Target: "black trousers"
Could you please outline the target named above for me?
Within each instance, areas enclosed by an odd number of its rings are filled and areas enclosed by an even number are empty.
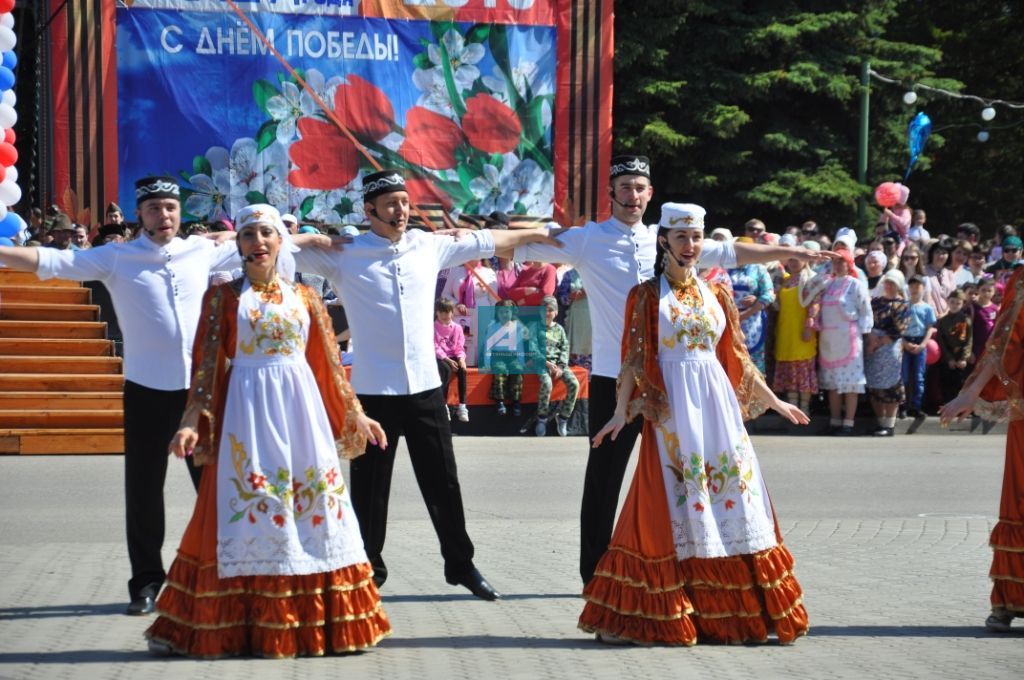
[[[375,570],[375,578],[381,583],[386,580],[388,572],[382,556],[386,533],[390,488],[399,436],[405,435],[415,476],[440,543],[446,579],[450,582],[456,581],[473,569],[474,547],[466,531],[464,511],[445,400],[441,387],[412,395],[357,395],[368,417],[379,421],[387,435],[388,449],[369,446],[365,454],[353,460],[350,465],[351,497],[368,557]]]
[[[460,367],[456,369],[452,369],[445,361],[438,359],[437,363],[442,384],[443,395],[447,395],[447,389],[454,373],[457,378],[459,401],[460,404],[466,404],[467,384],[467,371]]]
[[[125,492],[127,543],[132,575],[128,584],[130,597],[136,599],[144,587],[153,586],[159,589],[166,577],[161,558],[161,551],[165,533],[164,486],[168,462],[168,446],[178,428],[187,400],[188,390],[167,391],[152,389],[126,380],[123,395],[125,450]],[[202,469],[195,467],[191,458],[185,458],[193,483],[197,490]]]
[[[581,513],[581,537],[580,572],[584,585],[591,581],[598,562],[610,543],[622,483],[631,453],[642,428],[643,417],[637,417],[623,428],[615,440],[607,436],[599,447],[590,449],[585,476]],[[591,440],[613,415],[616,402],[616,379],[591,375],[589,386],[589,435]]]

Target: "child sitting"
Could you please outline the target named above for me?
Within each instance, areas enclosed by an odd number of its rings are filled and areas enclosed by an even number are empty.
[[[453,374],[457,374],[459,403],[455,413],[460,422],[468,422],[469,416],[466,404],[467,382],[467,373],[464,331],[461,326],[453,321],[454,305],[450,300],[443,299],[436,301],[434,332],[435,351],[444,394],[447,395],[447,389]]]
[[[494,318],[488,325],[482,336],[484,344],[480,366],[484,371],[492,373],[491,397],[496,403],[498,414],[504,416],[509,412],[505,402],[510,402],[513,417],[521,415],[520,401],[522,392],[523,372],[526,366],[529,337],[528,328],[515,317],[516,304],[511,300],[499,300],[494,307]]]
[[[545,348],[546,360],[546,370],[540,374],[540,387],[538,396],[537,419],[535,433],[539,438],[547,434],[547,421],[550,417],[550,399],[554,379],[560,379],[566,385],[566,396],[562,403],[557,416],[557,431],[559,436],[567,436],[568,421],[574,409],[579,386],[577,379],[568,365],[569,351],[568,338],[564,329],[554,321],[559,309],[557,301],[553,296],[545,296],[542,301],[545,306],[546,336]]]

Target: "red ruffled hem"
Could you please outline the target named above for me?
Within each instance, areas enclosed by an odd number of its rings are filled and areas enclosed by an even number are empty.
[[[171,567],[166,585],[157,602],[158,618],[146,632],[146,637],[166,644],[177,654],[205,658],[250,655],[276,658],[352,652],[374,646],[391,632],[390,624],[381,607],[379,594],[372,578],[372,567],[365,562],[326,573],[290,576],[255,576],[218,579],[216,563],[200,565],[180,554]]]
[[[604,555],[593,578],[583,592],[587,602],[578,625],[587,632],[613,635],[643,644],[693,645],[698,639],[726,643],[764,642],[773,631],[781,643],[788,644],[808,631],[808,621],[800,587],[792,573],[793,557],[782,544],[756,554],[721,558],[693,558],[678,562],[673,555],[656,559],[648,559],[629,551],[613,547]]]
[[[989,575],[993,582],[991,601],[992,607],[999,607],[1024,616],[1024,525],[1015,522],[999,521],[993,529],[989,543],[993,549],[993,559]]]

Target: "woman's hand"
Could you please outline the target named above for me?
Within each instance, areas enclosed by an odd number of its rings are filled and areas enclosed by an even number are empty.
[[[954,399],[941,407],[939,411],[940,423],[944,427],[949,425],[954,419],[958,422],[971,413],[978,396],[965,390],[960,392]]]
[[[373,445],[379,447],[382,451],[388,447],[386,435],[380,424],[376,421],[367,417],[365,413],[361,413],[357,416],[356,423],[356,427],[359,432],[367,437],[368,442]]]
[[[610,434],[612,441],[616,440],[619,433],[627,423],[625,415],[616,411],[612,417],[598,433],[593,437],[592,445],[595,449],[599,446],[606,436]]]
[[[803,342],[810,342],[814,336],[814,332],[812,328],[805,326],[802,330],[801,334],[801,338]]]
[[[186,426],[178,430],[174,436],[168,448],[168,453],[174,455],[179,458],[184,458],[187,456],[191,456],[198,441],[198,433],[194,427]]]
[[[810,421],[808,416],[796,406],[787,402],[782,401],[776,398],[776,403],[772,405],[772,409],[794,424],[799,425],[807,425]]]

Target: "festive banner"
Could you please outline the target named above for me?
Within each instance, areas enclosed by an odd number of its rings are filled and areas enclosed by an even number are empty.
[[[461,0],[447,3],[404,0],[270,0],[236,4],[264,38],[260,38],[223,0],[139,0],[117,7],[118,140],[120,204],[134,206],[133,181],[146,174],[167,173],[183,179],[185,218],[209,220],[231,215],[249,202],[264,201],[306,219],[330,224],[362,222],[361,180],[374,166],[321,107],[319,98],[381,166],[403,168],[408,174],[411,199],[418,204],[442,204],[450,213],[551,215],[575,186],[603,181],[610,144],[610,68],[604,75],[603,92],[593,94],[593,82],[582,82],[600,130],[587,126],[585,142],[594,152],[570,174],[566,155],[556,150],[555,134],[565,134],[570,114],[578,114],[575,55],[566,48],[580,3],[568,0]],[[608,36],[594,59],[610,65],[610,4],[602,2],[607,27],[589,19],[590,28]],[[308,90],[279,62],[274,50],[305,80]],[[598,213],[604,206],[576,205],[578,211]]]

